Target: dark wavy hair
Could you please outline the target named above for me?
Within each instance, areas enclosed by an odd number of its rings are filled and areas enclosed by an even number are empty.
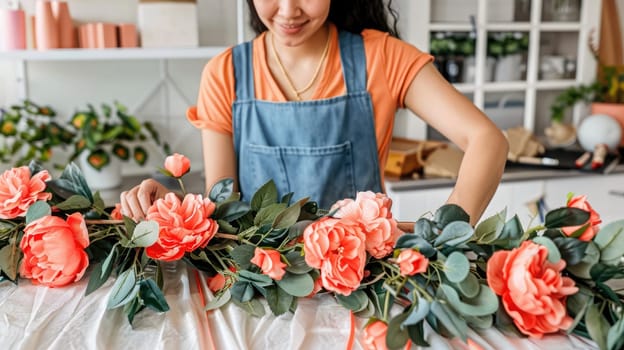
[[[332,0],[330,6],[328,20],[336,25],[337,29],[359,34],[365,29],[374,29],[386,32],[393,36],[398,38],[399,34],[397,28],[398,15],[397,11],[392,8],[392,0]],[[253,4],[253,0],[247,0],[250,13],[250,26],[258,35],[268,29],[260,19]]]

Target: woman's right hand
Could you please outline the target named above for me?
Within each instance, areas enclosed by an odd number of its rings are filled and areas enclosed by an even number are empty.
[[[154,179],[145,179],[138,185],[127,191],[122,192],[120,197],[121,213],[137,221],[145,218],[148,210],[156,200],[164,197],[170,190]]]

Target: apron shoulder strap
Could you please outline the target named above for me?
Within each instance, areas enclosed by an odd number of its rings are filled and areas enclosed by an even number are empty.
[[[255,94],[254,89],[252,57],[252,43],[248,41],[235,46],[232,50],[232,57],[234,70],[236,99],[239,100],[249,100],[254,98]]]
[[[346,86],[347,92],[353,92],[366,91],[367,73],[366,59],[362,36],[358,34],[354,34],[346,31],[339,31],[339,38],[340,52],[342,64],[343,74]]]

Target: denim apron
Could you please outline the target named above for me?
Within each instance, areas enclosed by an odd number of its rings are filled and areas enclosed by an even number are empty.
[[[342,31],[338,35],[343,74],[346,86],[346,95],[321,100],[278,102],[255,100],[252,60],[252,46],[249,41],[233,48],[233,58],[236,86],[236,100],[233,105],[234,146],[238,162],[239,184],[243,199],[249,201],[258,188],[270,179],[274,180],[280,195],[294,193],[293,199],[307,197],[317,202],[320,208],[327,209],[338,200],[355,197],[357,191],[382,192],[371,97],[366,89],[367,75],[363,41],[361,36]]]

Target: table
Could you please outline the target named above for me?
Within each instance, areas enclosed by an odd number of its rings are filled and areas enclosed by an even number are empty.
[[[302,349],[306,350],[321,349],[345,349],[350,333],[350,313],[327,295],[300,300],[297,311],[276,317],[267,310],[266,316],[259,318],[251,317],[243,310],[232,304],[208,313],[203,311],[201,295],[210,298],[210,291],[199,292],[196,271],[179,262],[167,265],[164,271],[165,284],[164,293],[170,307],[168,313],[157,313],[151,310],[145,310],[135,316],[134,327],[130,326],[121,310],[106,310],[106,302],[114,281],[110,279],[99,289],[85,297],[84,292],[88,282],[86,278],[68,287],[54,289],[32,285],[28,280],[19,280],[19,287],[5,281],[0,284],[0,342],[2,349],[20,350],[41,349],[59,350],[78,349],[194,349],[209,350],[214,346],[218,350]],[[506,336],[494,328],[477,332],[470,331],[469,336],[486,350],[503,349],[537,349],[560,350],[597,348],[593,342],[574,336],[552,335],[539,340]],[[468,349],[459,339],[448,340],[428,330],[426,338],[434,349]],[[353,349],[358,350],[363,349],[360,341],[361,329],[367,320],[355,318],[356,340]]]

